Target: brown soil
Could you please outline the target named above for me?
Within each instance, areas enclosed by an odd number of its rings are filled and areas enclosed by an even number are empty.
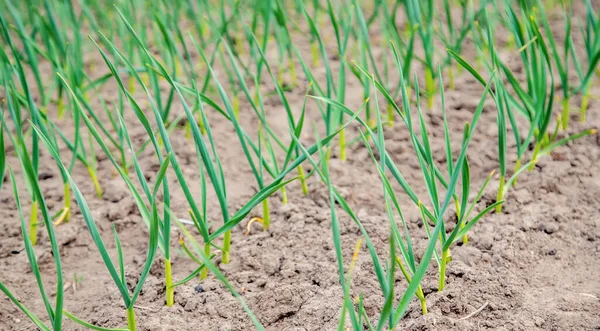
[[[557,149],[552,156],[541,160],[533,170],[521,176],[516,188],[511,191],[501,214],[491,214],[474,227],[468,244],[452,248],[453,260],[449,266],[447,288],[438,294],[435,265],[431,267],[423,282],[430,314],[421,317],[419,304],[414,299],[399,328],[418,330],[476,330],[485,328],[519,330],[600,330],[600,219],[600,136],[591,136]],[[244,236],[246,221],[233,230],[231,264],[219,266],[268,330],[336,330],[341,308],[342,298],[332,240],[327,188],[311,177],[308,196],[302,197],[298,183],[288,186],[290,203],[282,206],[278,197],[271,197],[272,225],[266,233],[255,228],[249,236]],[[136,307],[140,330],[245,330],[253,328],[250,320],[234,297],[212,276],[204,282],[193,281],[177,289],[175,306],[168,308],[164,305],[164,279],[159,257],[148,278]],[[80,318],[103,327],[124,327],[126,318],[122,302],[76,208],[72,221],[57,228],[65,276],[69,281],[74,274],[84,278],[76,290],[68,289],[65,295],[65,308]],[[144,261],[147,242],[147,231],[121,178],[114,178],[112,165],[100,154],[99,178],[105,191],[103,198],[96,197],[85,168],[77,166],[72,175],[89,202],[93,215],[112,254],[116,254],[109,223],[115,222],[124,246],[128,278],[133,286]],[[359,143],[351,146],[348,161],[341,162],[334,153],[331,162],[332,179],[361,219],[382,258],[387,256],[388,230],[380,181],[366,148]],[[11,254],[23,247],[17,212],[7,181],[0,193],[0,278],[32,310],[43,317],[44,311],[25,253]],[[212,115],[211,124],[221,137],[217,145],[227,177],[228,195],[232,210],[238,208],[257,191],[255,182],[239,148],[231,125],[217,115]],[[473,180],[480,184],[497,165],[495,108],[490,102],[484,112],[469,151]],[[463,72],[457,83],[457,90],[445,92],[452,134],[458,138],[465,121],[470,119],[482,92],[480,84]],[[419,196],[426,197],[421,174],[404,126],[399,123],[385,130],[387,149]],[[352,296],[364,295],[367,313],[375,320],[384,302],[367,251],[363,246],[354,269]],[[62,184],[55,165],[48,153],[42,152],[41,182],[50,210],[56,212],[62,205]],[[180,129],[171,136],[185,173],[195,183],[200,181],[192,145]],[[0,330],[30,330],[34,326],[5,296],[0,301]],[[417,251],[422,251],[427,241],[418,212],[407,199],[401,199]],[[36,249],[48,290],[53,289],[54,267],[46,236],[40,230],[40,244]],[[443,157],[440,103],[436,99],[436,106],[427,115],[434,153]],[[345,261],[349,261],[360,233],[354,224],[342,214],[341,231]],[[267,100],[266,111],[275,131],[283,135],[288,131],[284,112],[276,95]],[[181,279],[194,269],[193,263],[176,247],[178,230],[172,230],[174,279]],[[571,119],[571,133],[600,126],[600,103],[592,99],[586,124],[578,123],[576,115]],[[8,147],[8,163],[15,169],[26,210],[29,205],[18,161]],[[143,170],[152,178],[158,169],[156,158],[149,151],[141,157]],[[296,111],[300,109],[307,84],[304,80],[289,96],[291,105]],[[348,84],[349,105],[357,106],[362,98],[362,87],[351,80]],[[130,111],[126,120],[137,143],[144,141],[144,132]],[[174,190],[172,208],[179,215],[184,215],[187,208],[182,192]],[[241,124],[250,131],[256,121],[242,101]],[[493,201],[498,184],[496,175],[485,193],[482,203]],[[209,208],[209,218],[220,225],[220,215],[214,197]],[[315,104],[310,104],[308,124],[320,117]],[[114,84],[109,82],[102,93],[107,98],[116,95]],[[396,284],[400,293],[407,284],[399,274]],[[82,329],[65,319],[65,330]],[[98,76],[106,72],[100,62]],[[318,78],[323,78],[325,72],[317,70]],[[172,187],[178,187],[171,174]],[[312,138],[307,129],[306,142]],[[273,85],[265,81],[265,90]],[[178,104],[173,112],[182,111]]]

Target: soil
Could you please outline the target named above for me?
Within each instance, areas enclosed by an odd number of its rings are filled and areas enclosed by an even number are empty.
[[[551,156],[541,159],[533,170],[521,176],[516,187],[511,189],[501,214],[490,214],[471,230],[469,244],[453,247],[446,289],[437,293],[436,265],[432,265],[423,282],[429,313],[423,317],[415,298],[398,329],[423,330],[600,330],[600,218],[600,136],[592,135],[556,149]],[[283,206],[279,194],[271,197],[272,223],[267,232],[256,227],[246,236],[246,220],[233,230],[231,264],[218,266],[268,330],[336,330],[343,300],[332,239],[327,188],[315,178],[309,179],[309,194],[303,197],[298,182],[288,186],[289,203]],[[164,280],[161,260],[158,256],[135,307],[139,330],[252,330],[252,323],[232,294],[213,276],[204,281],[195,280],[177,288],[174,307],[164,305]],[[65,293],[65,309],[88,322],[104,327],[125,327],[126,319],[124,305],[87,231],[77,207],[71,221],[57,228],[65,277],[71,286]],[[95,220],[113,257],[117,255],[109,224],[115,224],[123,245],[129,285],[135,285],[145,258],[148,234],[131,196],[107,159],[99,153],[98,175],[105,193],[102,198],[96,197],[86,169],[78,163],[72,174],[89,203]],[[359,142],[350,146],[347,161],[340,160],[335,149],[330,163],[332,179],[362,221],[382,259],[387,257],[389,231],[383,203],[383,193],[379,176],[366,148]],[[25,253],[13,254],[23,248],[18,215],[8,180],[0,191],[0,280],[40,317],[46,315]],[[231,212],[236,210],[257,191],[256,183],[242,154],[231,124],[213,113],[209,123],[221,138],[216,142],[226,175]],[[497,165],[495,107],[488,101],[468,153],[473,181],[478,186]],[[455,90],[445,89],[450,128],[456,144],[466,121],[470,120],[483,91],[479,83],[463,72],[457,79]],[[386,148],[419,197],[427,198],[422,176],[405,127],[398,119],[394,128],[385,128]],[[362,245],[352,277],[352,296],[363,295],[368,316],[375,321],[384,302],[367,249]],[[63,207],[62,182],[52,157],[43,150],[40,165],[41,187],[52,213]],[[171,139],[188,180],[200,183],[193,145],[178,128]],[[0,330],[29,330],[35,327],[4,295],[0,300]],[[401,194],[401,203],[419,255],[428,241],[417,208]],[[439,97],[433,109],[425,111],[434,153],[443,159],[443,136]],[[36,252],[48,291],[53,292],[55,272],[47,238],[42,230]],[[343,251],[346,268],[361,234],[355,224],[340,211]],[[266,112],[274,131],[281,135],[288,133],[285,113],[276,95],[266,99]],[[174,279],[179,281],[196,267],[177,246],[178,228],[172,230]],[[600,127],[600,102],[592,99],[586,123],[579,123],[576,113],[572,115],[570,133]],[[25,210],[30,209],[18,161],[8,146],[8,163],[15,169]],[[300,111],[308,82],[304,80],[287,96],[294,111]],[[362,102],[362,88],[356,80],[348,81],[347,104],[355,108]],[[151,182],[159,167],[156,159],[149,150],[139,160]],[[126,119],[136,144],[143,142],[145,134],[130,111]],[[179,215],[186,215],[187,205],[181,190],[173,190],[172,209]],[[247,103],[241,102],[241,125],[249,130],[257,124]],[[480,204],[493,202],[499,182],[495,174]],[[217,225],[222,221],[216,199],[210,195],[209,218]],[[104,87],[101,96],[109,100],[116,95],[117,85],[111,82]],[[321,117],[315,103],[308,103],[309,124]],[[97,77],[107,72],[99,57],[87,58],[86,63],[97,63]],[[407,283],[399,274],[395,284],[401,294]],[[80,330],[79,326],[65,319],[65,330]],[[518,55],[507,52],[505,56],[518,65]],[[307,142],[314,141],[308,128],[302,139]],[[305,54],[309,54],[309,42],[299,42]],[[324,70],[315,70],[317,78],[324,82]],[[265,80],[262,88],[272,91],[273,85]],[[174,113],[182,112],[181,103],[175,103]],[[73,276],[84,277],[73,288]],[[356,137],[357,127],[352,125],[349,135]],[[592,95],[600,95],[600,88],[594,86]],[[71,127],[67,120],[62,120],[61,127]],[[171,187],[178,187],[171,173]],[[259,208],[249,216],[260,216]],[[508,151],[514,156],[514,142]],[[193,193],[199,197],[199,183]],[[331,58],[335,69],[339,60]]]

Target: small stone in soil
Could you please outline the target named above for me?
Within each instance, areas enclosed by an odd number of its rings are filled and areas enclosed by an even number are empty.
[[[45,180],[50,179],[54,177],[53,174],[46,172],[42,172],[38,175],[38,179],[41,180]]]
[[[550,234],[551,234],[559,230],[559,226],[553,222],[544,222],[546,223],[542,223],[541,228],[545,233]]]
[[[196,293],[201,293],[205,292],[205,291],[202,285],[198,284],[195,288]]]
[[[520,225],[520,229],[525,232],[533,228],[534,228],[534,223],[531,219],[527,218],[523,219]]]

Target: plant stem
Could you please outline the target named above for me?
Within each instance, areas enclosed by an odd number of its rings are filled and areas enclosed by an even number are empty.
[[[135,90],[135,80],[133,76],[130,76],[128,80],[128,88],[129,92],[133,94]]]
[[[298,171],[299,177],[301,184],[302,188],[302,192],[305,197],[308,193],[308,188],[306,180],[304,171],[302,165],[299,165],[298,167]]]
[[[189,140],[192,139],[192,126],[189,121],[186,121],[184,127],[185,133],[184,137]]]
[[[504,193],[505,180],[505,176],[501,174],[500,179],[500,180],[498,192],[496,201],[500,201],[503,197]],[[502,208],[502,204],[501,204],[497,206],[496,207],[496,213],[499,214],[501,213]]]
[[[64,117],[64,111],[65,109],[64,104],[61,96],[58,100],[58,118],[61,119]]]
[[[64,217],[64,221],[67,222],[70,220],[71,213],[70,208],[71,206],[70,189],[68,182],[63,183],[64,193],[64,207],[66,211],[66,213]]]
[[[368,127],[372,129],[375,129],[376,125],[376,120],[373,118],[372,117],[373,115],[371,113],[370,105],[368,102],[366,105],[365,115],[366,113],[366,122]],[[369,141],[371,137],[369,133],[366,133],[365,136],[366,136],[366,140]],[[368,101],[368,97],[364,99]]]
[[[469,242],[469,240],[467,234],[463,235],[462,239],[463,245],[467,245]],[[461,224],[461,229],[464,228],[465,224],[464,221],[462,225]]]
[[[127,308],[127,312],[128,328],[131,331],[136,331],[136,325],[135,314],[133,306],[129,308]]]
[[[203,136],[206,135],[206,130],[201,114],[198,115],[198,120],[197,120],[200,131]]]
[[[283,186],[281,187],[282,199],[282,204],[288,204],[288,199],[287,192],[285,186]]]
[[[129,175],[129,170],[128,170],[126,154],[125,154],[124,150],[121,150],[121,168],[125,174]]]
[[[239,110],[240,106],[239,103],[239,99],[238,95],[234,95],[233,97],[232,106],[235,118],[237,119],[235,120],[239,120]]]
[[[438,288],[438,292],[444,291],[443,290],[445,286],[445,277],[447,262],[449,255],[449,250],[446,250],[442,252],[441,260],[439,280]]]
[[[422,285],[419,284],[416,293],[415,293],[421,304],[422,314],[425,315],[428,313],[427,304],[422,288]]]
[[[263,231],[267,230],[270,225],[270,210],[269,205],[268,198],[266,198],[262,201],[263,213]]]
[[[421,300],[421,302],[422,314],[425,315],[428,313],[427,309],[427,305],[425,300]]]
[[[531,159],[532,163],[529,167],[528,170],[530,171],[534,169],[536,161],[537,161],[537,157],[541,148],[541,144],[537,142]]]
[[[90,166],[88,166],[88,171],[95,188],[95,190],[97,194],[98,197],[102,197],[102,195],[103,193],[98,180],[94,169]]]
[[[547,146],[550,142],[550,137],[548,132],[546,132],[546,133],[542,139],[541,146]]]
[[[203,268],[200,274],[200,280],[203,280],[207,278],[208,276],[208,268]],[[210,256],[210,243],[205,243],[204,246],[204,252],[206,256]],[[225,251],[223,251],[223,256],[222,261],[223,261],[226,254],[225,255]],[[227,257],[229,260],[229,252],[227,252]]]
[[[340,154],[340,159],[344,162],[347,158],[346,150],[346,146],[345,129],[342,129],[339,133]]]
[[[432,72],[430,68],[426,68],[426,88],[428,100],[428,108],[431,110],[433,108],[433,104],[435,88],[434,83],[433,76]]]
[[[165,258],[164,260],[165,266],[165,271],[166,293],[166,303],[168,307],[169,307],[173,306],[174,302],[174,289],[175,289],[172,285],[172,273],[171,264],[170,260]]]
[[[427,307],[427,303],[424,297],[423,298],[419,298],[421,304],[422,314],[422,315],[426,315],[428,312]],[[421,295],[423,295],[422,291],[421,286],[419,286],[420,292],[421,290]]]
[[[455,204],[457,220],[459,220],[461,216],[461,211],[460,207],[459,202],[458,200],[454,200]],[[468,244],[468,237],[465,233],[462,238],[463,244]],[[461,222],[461,226],[460,224],[461,229],[464,228],[465,224],[465,222]]]
[[[423,315],[427,314],[427,306],[425,297],[422,288],[422,287],[419,283],[417,290],[415,294],[421,303],[421,307],[422,309]],[[400,259],[400,258],[396,257],[396,261],[402,273],[410,285],[411,281],[412,283],[412,278],[404,266],[404,265]]]
[[[185,138],[189,140],[192,137],[191,132],[191,124],[188,122],[186,122],[184,127],[185,131]]]
[[[255,91],[254,97],[254,101],[255,105],[258,105],[259,103],[259,89],[260,89],[259,85],[257,85]]]
[[[455,206],[457,219],[460,219],[460,207],[458,199],[456,199],[454,200]]]
[[[33,246],[35,246],[37,242],[37,225],[38,219],[37,215],[38,211],[38,203],[37,201],[33,201],[31,205],[30,224],[30,229],[29,234],[30,240]]]
[[[230,248],[231,236],[231,232],[230,230],[226,232],[225,233],[223,239],[223,248],[222,263],[225,264],[229,264],[230,260]],[[205,252],[207,256],[210,256],[210,245],[209,247],[208,245],[209,249],[206,253],[206,247],[208,246],[205,246]]]
[[[387,119],[388,125],[389,127],[393,127],[394,123],[394,110],[392,105],[390,102],[387,107]]]
[[[318,67],[319,63],[318,52],[318,44],[315,40],[311,43],[311,47],[312,61],[314,67]]]
[[[564,98],[562,103],[563,107],[562,118],[562,127],[565,132],[568,128],[569,118],[569,98],[567,97],[568,98]]]

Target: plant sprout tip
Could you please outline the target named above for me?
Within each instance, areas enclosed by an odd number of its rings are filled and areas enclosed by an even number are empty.
[[[254,217],[250,219],[247,226],[247,230],[245,234],[247,237],[250,234],[251,226],[254,222],[257,222],[264,225],[264,222],[262,218],[258,217]]]

